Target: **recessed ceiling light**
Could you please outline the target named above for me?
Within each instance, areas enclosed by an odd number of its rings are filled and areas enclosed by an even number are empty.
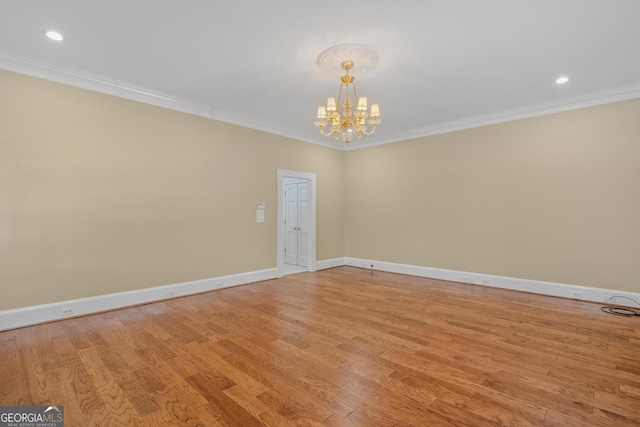
[[[557,84],[563,84],[568,82],[569,80],[569,78],[565,76],[561,77],[559,77],[556,81]]]
[[[55,31],[48,31],[47,33],[46,31],[46,36],[53,40],[57,41],[61,41],[63,40],[63,36],[59,33]]]

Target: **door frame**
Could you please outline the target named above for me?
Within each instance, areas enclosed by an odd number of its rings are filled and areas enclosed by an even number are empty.
[[[307,270],[312,272],[316,270],[316,175],[312,173],[294,171],[278,169],[277,174],[277,262],[278,278],[283,278],[284,252],[284,183],[285,178],[301,179],[309,182],[310,195],[309,210],[309,234],[307,251],[308,255]]]

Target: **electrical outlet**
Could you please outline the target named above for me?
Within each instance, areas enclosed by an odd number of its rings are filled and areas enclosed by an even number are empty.
[[[224,285],[223,284],[222,282],[218,282],[215,284],[216,288],[220,288]]]
[[[173,297],[175,296],[175,292],[173,291],[167,291],[166,293],[166,297],[169,298]]]
[[[71,316],[75,314],[74,308],[72,307],[66,307],[61,309],[61,317],[66,317]]]
[[[482,279],[481,278],[480,283],[484,285],[489,285],[490,283],[491,282],[487,279]]]
[[[583,293],[578,291],[571,291],[571,297],[577,299],[582,299],[583,297]]]

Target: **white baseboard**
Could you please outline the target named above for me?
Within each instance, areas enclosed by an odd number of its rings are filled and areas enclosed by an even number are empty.
[[[168,299],[183,296],[244,284],[277,278],[277,268],[212,278],[175,284],[97,296],[2,311],[0,311],[0,331],[13,329],[66,318],[85,315]],[[336,258],[316,262],[316,269],[320,270],[345,265],[345,258]]]
[[[156,287],[34,306],[10,310],[0,311],[0,331],[13,329],[75,316],[79,316],[172,298],[194,294],[234,286],[278,278],[278,268],[257,271]],[[345,265],[376,270],[444,280],[474,284],[560,297],[578,299],[595,302],[605,302],[624,305],[631,305],[628,300],[611,298],[617,296],[630,298],[640,302],[640,293],[556,283],[460,271],[434,268],[378,261],[347,257],[316,261],[316,269],[321,270]]]
[[[342,257],[338,258],[330,259],[326,260],[316,261],[316,270],[321,270],[346,265],[346,258]]]
[[[387,262],[345,257],[345,265],[376,270],[444,280],[467,283],[552,296],[596,302],[604,302],[623,305],[633,305],[630,301],[623,298],[611,298],[618,296],[640,301],[640,293],[582,286],[509,277],[434,268],[393,263]]]
[[[64,318],[84,315],[178,297],[239,285],[277,278],[277,268],[272,268],[253,272],[237,274],[162,286],[65,301],[9,310],[0,311],[0,331],[18,328]]]

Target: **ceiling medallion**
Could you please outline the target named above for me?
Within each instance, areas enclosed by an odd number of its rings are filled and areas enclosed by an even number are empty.
[[[372,104],[369,111],[367,97],[358,97],[354,83],[355,77],[349,73],[353,70],[362,73],[369,71],[377,65],[378,55],[374,50],[364,45],[352,44],[341,44],[325,50],[318,56],[318,64],[321,69],[330,72],[346,72],[340,77],[341,82],[337,99],[332,97],[328,98],[325,106],[318,106],[317,119],[315,124],[323,135],[328,136],[332,135],[337,139],[341,139],[347,144],[355,138],[359,139],[364,135],[369,135],[373,133],[380,122],[380,112],[378,104]]]

